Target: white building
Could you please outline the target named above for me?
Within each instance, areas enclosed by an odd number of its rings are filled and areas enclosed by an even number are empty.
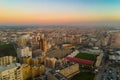
[[[32,57],[32,51],[30,51],[29,47],[27,47],[20,49],[19,47],[17,50],[17,55],[19,59],[22,57]]]

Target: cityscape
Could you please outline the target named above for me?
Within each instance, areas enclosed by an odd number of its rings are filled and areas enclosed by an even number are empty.
[[[29,0],[31,1],[25,0],[1,0],[0,3],[0,80],[120,80],[120,10],[119,12],[120,4],[120,0],[105,0],[107,1],[101,0],[61,0]]]

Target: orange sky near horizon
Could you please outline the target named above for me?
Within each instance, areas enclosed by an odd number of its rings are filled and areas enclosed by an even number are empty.
[[[2,23],[6,22],[4,23],[69,23],[74,22],[72,23],[77,22],[94,22],[103,20],[107,21],[105,20],[114,20],[119,21],[120,19],[118,16],[107,16],[103,18],[102,16],[99,16],[95,15],[97,16],[82,14],[71,14],[73,15],[69,14],[62,14],[61,16],[57,13],[51,14],[53,13],[46,13],[48,14],[44,13],[29,13],[18,11],[13,12],[9,11],[11,12],[7,11],[2,11],[0,14],[0,22]]]
[[[54,0],[47,0],[43,3],[42,4],[42,0],[38,1],[27,1],[21,0],[21,3],[20,1],[10,0],[14,2],[11,2],[8,0],[5,1],[0,1],[0,23],[16,23],[14,24],[21,23],[37,23],[35,24],[42,23],[48,24],[51,23],[71,23],[88,22],[106,21],[120,21],[120,15],[119,4],[116,2],[113,4],[117,6],[112,6],[113,2],[109,3],[109,5],[106,4],[108,3],[103,4],[98,2],[96,2],[96,6],[94,3],[87,1],[89,2],[87,2],[76,0],[77,2],[73,1],[75,0],[66,1],[66,2],[62,0],[61,1],[57,0],[55,3]]]

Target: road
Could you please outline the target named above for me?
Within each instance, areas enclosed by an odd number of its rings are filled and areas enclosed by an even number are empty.
[[[103,52],[104,56],[102,60],[101,65],[99,68],[99,70],[94,79],[95,80],[101,80],[102,76],[102,74],[103,74],[106,67],[106,62],[107,54],[104,50]]]
[[[105,58],[103,56],[103,59],[101,65],[99,69],[99,71],[96,75],[94,80],[101,80],[102,76],[103,73],[105,69],[105,64],[106,66],[105,62]]]

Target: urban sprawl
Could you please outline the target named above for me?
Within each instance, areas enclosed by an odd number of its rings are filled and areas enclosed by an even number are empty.
[[[29,28],[29,27],[18,28],[12,27],[14,28],[1,28],[0,31],[0,80],[120,80],[119,75],[120,77],[120,30],[118,29],[111,28],[107,27],[85,28],[81,27],[61,27],[58,26],[54,27],[38,27],[34,28],[34,27]]]

